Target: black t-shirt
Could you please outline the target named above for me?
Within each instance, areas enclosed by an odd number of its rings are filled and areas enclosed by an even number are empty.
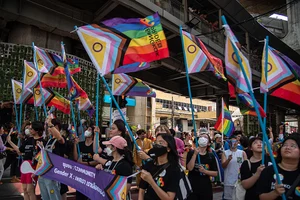
[[[256,173],[257,169],[261,164],[261,161],[256,162],[254,163],[250,162],[251,166],[251,171],[250,171],[248,162],[246,159],[242,164],[240,169],[241,179],[242,180],[243,180],[247,179],[251,177]],[[257,185],[258,181],[256,181],[256,183],[250,188],[246,190],[245,200],[259,200],[259,197],[256,190]],[[266,157],[265,160],[265,166],[267,167],[270,160],[269,157]]]
[[[258,195],[265,193],[269,193],[275,189],[275,180],[276,176],[273,169],[273,166],[269,166],[263,170],[260,177],[258,181],[257,188]],[[289,189],[299,175],[299,170],[293,171],[286,171],[281,168],[277,165],[279,174],[282,180],[282,183],[287,193]],[[293,200],[300,200],[300,183],[298,183],[298,184],[288,199]],[[280,200],[283,198],[279,197],[275,200]]]
[[[85,141],[81,141],[83,142],[79,142],[80,153],[82,157],[82,161],[85,162],[89,162],[93,161],[93,157],[94,153],[93,148],[93,143],[90,144],[92,145],[86,146]]]
[[[124,176],[128,176],[134,173],[132,167],[128,161],[123,158],[124,159],[122,159],[118,161],[107,161],[104,165],[103,167],[104,171],[109,172],[116,175]],[[128,178],[127,182],[130,183],[132,183],[132,178]]]
[[[26,139],[19,148],[19,150],[22,154],[23,158],[23,160],[32,160],[40,150],[40,149],[37,145],[37,141],[42,141],[45,146],[45,142],[43,138],[41,137],[37,139],[32,138],[34,137],[30,137]]]
[[[189,172],[188,177],[189,179],[194,193],[197,193],[202,194],[206,196],[212,196],[212,187],[211,183],[210,176],[200,173],[199,168],[199,164],[197,156],[196,158],[195,165],[193,170]],[[216,160],[213,154],[208,152],[206,155],[200,155],[200,161],[202,166],[207,170],[214,171],[218,171],[217,167]],[[193,150],[188,152],[186,161],[186,165],[188,164],[192,157],[194,153],[194,151]]]
[[[58,155],[63,157],[66,152],[66,142],[63,144],[59,143],[57,140],[58,139],[53,138],[49,140],[48,139],[47,145],[46,143],[45,149],[53,153],[54,154]],[[53,148],[51,148],[51,147],[53,143],[54,142],[55,142],[53,146]],[[64,137],[65,141],[67,140]]]
[[[164,170],[156,177],[154,179],[156,183],[163,191],[168,192],[172,192],[177,193],[179,189],[180,171],[180,170],[179,166],[170,165]],[[147,200],[158,200],[160,199],[157,195],[153,189],[147,182],[142,179],[139,185],[139,187],[145,190],[145,194],[144,199]],[[165,165],[156,165],[152,162],[147,162],[144,168],[145,169],[149,169],[149,172],[153,175],[161,169]]]

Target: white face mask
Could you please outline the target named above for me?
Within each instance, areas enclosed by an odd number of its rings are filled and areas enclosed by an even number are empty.
[[[200,137],[198,141],[199,146],[202,147],[206,147],[208,143],[208,139],[204,137]]]
[[[92,132],[88,131],[87,129],[84,134],[85,137],[90,137],[92,134]]]
[[[108,147],[106,147],[104,151],[106,152],[108,156],[111,156],[113,151]]]
[[[28,136],[31,134],[29,129],[25,129],[25,135]]]

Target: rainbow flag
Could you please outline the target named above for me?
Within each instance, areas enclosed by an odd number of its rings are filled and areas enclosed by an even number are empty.
[[[62,74],[56,75],[58,76],[53,76],[49,73],[45,74],[42,74],[41,80],[41,84],[43,88],[49,87],[62,88],[63,88],[67,87],[67,83],[66,76]]]
[[[262,69],[261,80],[260,89],[261,93],[265,93],[269,91],[272,91],[287,83],[291,82],[295,80],[295,76],[290,69],[290,68],[287,64],[278,53],[278,51],[269,46],[266,46],[266,43],[265,43],[262,60]],[[266,74],[265,70],[266,50],[268,50],[268,62],[267,81],[265,76]]]
[[[119,66],[121,67],[115,69],[113,72],[114,74],[125,73],[130,73],[139,71],[147,69],[150,67],[150,63],[144,62],[136,62],[134,63],[122,66]]]
[[[42,88],[42,92],[40,89],[41,88],[35,88],[33,89],[34,99],[34,106],[42,106],[43,104],[43,100],[45,101],[45,105],[47,105],[47,104],[51,99],[53,97],[50,91],[46,89]],[[43,94],[44,100],[42,97]]]
[[[55,54],[51,54],[50,52],[50,54],[55,62],[57,66],[54,69],[51,73],[51,75],[55,76],[61,74],[65,74],[64,68],[64,64],[62,59],[61,56]],[[67,61],[68,68],[71,75],[75,74],[76,73],[81,72],[81,68],[79,66],[79,62],[77,58],[72,59],[66,58],[65,58]]]
[[[244,70],[245,68],[246,75],[249,81],[251,86],[251,91],[252,89],[252,74],[249,62],[248,60],[243,54],[240,50],[240,46],[241,46],[233,33],[228,25],[222,25],[225,29],[226,36],[225,55],[225,63],[227,75],[227,77],[231,83],[235,86],[236,93],[249,93],[249,90],[247,86],[246,81],[239,64],[238,61],[236,54],[235,56],[234,47],[237,49],[239,57],[241,58],[242,63]]]
[[[242,114],[244,115],[248,115],[257,116],[251,96],[247,93],[243,93],[245,94],[238,94],[236,95],[236,99],[238,106],[239,107]],[[266,117],[266,112],[265,114],[264,110],[257,101],[256,102],[258,106],[261,117]]]
[[[27,62],[25,59],[24,62],[24,70],[23,74],[24,88],[28,88],[30,89],[36,87],[38,84],[38,75],[33,63],[31,62]]]
[[[272,92],[271,95],[289,101],[298,105],[300,105],[300,100],[299,102],[300,96],[300,81],[298,80],[296,80],[281,87]]]
[[[101,22],[106,26],[114,29],[114,33],[121,33],[125,35],[131,39],[124,56],[123,65],[130,64],[136,62],[150,62],[161,59],[169,57],[169,52],[167,42],[158,13],[148,16],[145,18],[133,18],[127,19],[119,18],[115,18]]]
[[[87,93],[83,90],[75,80],[72,76],[71,79],[73,87],[72,90],[74,91],[70,91],[70,95],[72,95],[72,99],[74,99],[78,97],[87,98],[88,98],[88,97]]]
[[[76,99],[78,105],[78,109],[83,111],[87,111],[89,116],[92,117],[95,111],[94,107],[90,101],[89,98],[84,98],[80,97]]]
[[[31,90],[27,88],[23,91],[22,88],[22,83],[13,79],[11,79],[12,83],[12,90],[14,102],[16,104],[20,104],[25,102],[31,97],[32,93],[32,91]]]
[[[223,134],[228,137],[232,136],[231,135],[234,131],[235,130],[233,121],[232,120],[230,110],[229,112],[228,108],[222,98],[222,112],[220,116],[219,116],[215,126],[214,127],[215,129]]]
[[[47,73],[54,69],[56,66],[56,64],[52,58],[50,54],[42,49],[41,49],[36,46],[34,46],[34,62],[36,63],[37,69],[38,71],[42,73]]]
[[[124,96],[139,96],[152,97],[156,97],[156,93],[146,84],[141,80],[130,76],[125,74],[115,74],[113,75],[112,84],[112,91],[113,95]]]
[[[52,106],[53,106],[59,110],[66,114],[70,114],[70,101],[66,99],[58,93],[52,90],[48,89],[52,94],[52,97],[50,101],[48,103],[47,101],[47,106],[51,107]]]
[[[80,27],[76,30],[79,37],[85,49],[100,75],[103,76],[114,70],[120,66],[126,65],[138,62],[150,62],[168,57],[169,55],[166,38],[163,31],[158,14],[156,14],[143,18],[138,18],[126,19],[116,18],[106,21],[99,25],[94,24]]]

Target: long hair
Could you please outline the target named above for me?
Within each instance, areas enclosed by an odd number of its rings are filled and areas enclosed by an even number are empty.
[[[123,149],[116,148],[117,152],[121,155],[123,155],[125,160],[128,161],[131,166],[134,166],[133,157],[131,151],[127,148],[129,147],[126,147]]]
[[[254,141],[258,140],[263,141],[261,137],[254,137],[250,139],[249,142],[248,151],[249,149],[248,155],[250,159],[253,155],[252,146],[252,145],[254,142]]]
[[[121,136],[124,138],[126,138],[126,131],[125,124],[123,120],[117,119],[119,120],[114,121],[113,124],[115,124],[120,132],[121,132]]]
[[[177,151],[176,144],[174,137],[170,134],[166,133],[161,133],[157,135],[157,137],[160,136],[167,142],[169,149],[170,147],[170,152],[168,152],[167,159],[168,157],[168,161],[171,165],[178,166],[179,164],[179,156]]]

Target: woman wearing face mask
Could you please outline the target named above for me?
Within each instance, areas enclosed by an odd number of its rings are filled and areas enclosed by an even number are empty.
[[[107,172],[109,172],[116,175],[127,176],[131,175],[133,172],[132,168],[134,164],[132,160],[132,155],[127,146],[127,142],[123,137],[119,136],[114,136],[108,141],[104,141],[103,144],[107,146],[104,150],[108,155],[113,157],[114,158],[110,161],[111,160],[106,160],[105,164],[100,164],[95,167],[98,169],[102,169]],[[127,191],[129,192],[132,181],[132,178],[128,178],[127,183]],[[127,200],[131,199],[129,193],[126,198]]]
[[[139,200],[144,200],[142,199],[151,200],[161,199],[168,200],[175,199],[176,193],[179,189],[180,172],[179,161],[179,157],[176,148],[176,144],[174,139],[171,134],[162,133],[157,135],[156,141],[152,149],[149,150],[149,154],[156,158],[153,162],[147,162],[143,169],[141,173],[141,177],[142,179],[139,186]]]
[[[277,160],[278,161],[277,166],[280,178],[282,182],[280,185],[277,183],[275,174],[273,168],[273,166],[269,166],[265,168],[262,172],[258,181],[257,190],[260,200],[270,200],[268,199],[277,200],[281,200],[282,198],[281,196],[284,192],[286,195],[286,199],[296,200],[300,200],[300,183],[299,179],[300,159],[300,137],[298,133],[294,133],[289,136],[283,141],[282,146],[278,149],[278,153]]]
[[[243,162],[240,170],[242,183],[241,181],[243,188],[247,190],[246,191],[245,200],[259,200],[259,197],[256,191],[257,182],[260,176],[262,171],[268,163],[269,159],[265,159],[265,164],[261,166],[262,154],[262,139],[258,137],[255,137],[250,139],[249,143],[249,147],[250,159]],[[250,169],[249,167],[250,164]]]
[[[94,131],[91,125],[85,131],[84,133],[85,141],[79,142],[79,138],[77,137],[76,136],[73,149],[74,159],[74,160],[82,164],[90,166],[96,166],[97,164],[97,162],[93,160],[94,151],[93,146],[93,141]],[[88,197],[77,191],[76,192],[76,199],[79,200],[88,200]],[[80,151],[80,156],[78,156],[77,145],[78,143]]]
[[[195,148],[195,150],[191,150],[188,154],[186,164],[187,162],[187,168],[189,171],[188,177],[192,186],[193,192],[188,198],[190,200],[199,199],[212,200],[213,196],[212,185],[210,179],[211,176],[214,177],[218,175],[216,162],[215,158],[213,154],[209,152],[210,139],[207,134],[201,134],[198,140],[198,148]],[[200,166],[198,159],[198,153],[200,156]]]
[[[224,199],[229,200],[233,199],[232,198],[234,186],[236,182],[238,179],[238,175],[240,167],[244,160],[247,160],[247,156],[245,152],[241,150],[237,149],[238,142],[235,135],[232,135],[229,139],[229,143],[230,149],[225,151],[222,155],[222,166],[224,169]]]
[[[20,147],[20,148],[11,141],[11,139],[10,135],[8,135],[7,140],[8,142],[12,147],[18,154],[23,156],[23,161],[29,161],[29,163],[31,163],[33,168],[35,169],[37,163],[34,158],[35,156],[40,150],[39,146],[37,146],[37,142],[39,141],[43,143],[45,143],[44,139],[42,138],[43,130],[44,130],[43,125],[41,122],[33,122],[30,127],[31,128],[25,130],[25,134],[27,133],[28,135],[28,131],[29,129],[31,137],[29,137],[24,141]],[[22,186],[24,193],[24,199],[27,200],[36,200],[35,189],[35,184],[31,178],[32,174],[33,173],[28,173],[26,174],[21,174],[21,180]],[[37,176],[34,181],[36,182],[37,180]]]

